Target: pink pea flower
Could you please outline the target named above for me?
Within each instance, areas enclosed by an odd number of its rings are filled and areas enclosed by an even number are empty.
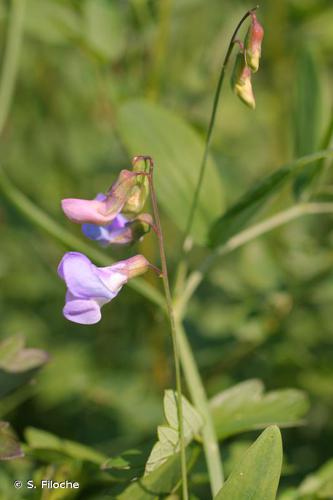
[[[61,203],[64,213],[71,221],[79,224],[88,223],[102,225],[110,224],[121,211],[137,182],[138,172],[122,170],[117,179],[106,195],[99,195],[93,200],[79,199],[73,198],[63,199]]]

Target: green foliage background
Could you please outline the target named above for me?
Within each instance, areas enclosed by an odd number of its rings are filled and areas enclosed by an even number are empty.
[[[150,118],[139,111],[142,99],[173,112],[190,125],[198,136],[204,138],[220,66],[230,36],[241,15],[253,5],[238,0],[126,0],[120,2],[108,0],[28,0],[21,60],[13,105],[1,142],[1,165],[15,185],[44,211],[81,239],[80,228],[66,221],[60,209],[60,199],[71,196],[89,198],[109,187],[120,168],[128,168],[131,154],[152,154],[158,146],[158,134],[167,133],[172,144],[181,141],[166,119],[160,121],[160,129],[150,126]],[[30,222],[1,194],[0,217],[0,330],[2,339],[23,332],[29,346],[45,349],[52,358],[31,383],[12,395],[6,379],[1,379],[0,418],[10,421],[22,439],[26,428],[32,426],[90,446],[111,457],[132,448],[149,450],[156,437],[156,426],[163,420],[161,399],[164,389],[173,385],[171,348],[168,327],[156,307],[128,286],[103,312],[102,322],[91,327],[72,324],[63,319],[64,286],[55,273],[65,247]],[[283,431],[285,464],[280,489],[281,495],[333,456],[332,410],[333,403],[332,254],[333,236],[331,215],[303,217],[252,242],[219,261],[196,293],[186,317],[186,326],[209,396],[246,379],[261,378],[269,390],[296,387],[309,394],[311,408],[304,426]],[[258,107],[254,113],[242,105],[225,85],[213,140],[211,160],[217,168],[216,180],[221,184],[209,203],[210,189],[204,191],[206,205],[197,236],[207,220],[207,227],[251,185],[289,160],[320,149],[332,110],[332,39],[333,8],[330,0],[262,0],[258,15],[265,29],[261,69],[252,79]],[[185,148],[181,157],[170,149],[169,164],[156,165],[171,274],[175,270],[181,241],[180,222],[187,210],[201,158]],[[328,200],[332,195],[332,174],[327,170],[320,190],[310,167],[293,183],[283,188],[259,217],[278,212],[315,188]],[[15,465],[5,464],[0,467],[0,498],[15,498],[10,486],[15,474]],[[254,432],[226,440],[222,454],[230,459],[258,434]],[[199,498],[208,498],[208,485],[200,459],[192,485]],[[153,233],[134,249],[158,265],[156,242]],[[3,52],[8,15],[8,2],[0,1],[0,47]],[[200,245],[193,254],[191,265],[195,266],[209,250]],[[104,498],[95,487],[85,491],[85,499]],[[133,151],[143,134],[151,150]],[[124,258],[122,250],[107,250],[114,259]],[[157,288],[161,284],[150,274],[145,279]]]

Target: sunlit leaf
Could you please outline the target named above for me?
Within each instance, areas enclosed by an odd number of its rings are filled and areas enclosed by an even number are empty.
[[[159,467],[172,455],[180,451],[180,443],[178,419],[177,398],[176,393],[171,390],[166,390],[164,397],[164,411],[167,422],[170,426],[158,426],[158,441],[154,446],[148,458],[145,469],[145,474],[149,474],[154,470]],[[184,441],[185,445],[188,445],[194,437],[198,435],[203,425],[203,419],[196,410],[187,400],[183,395],[182,400],[183,423]]]
[[[48,361],[49,357],[45,351],[33,348],[24,348],[24,338],[21,334],[11,337],[4,340],[0,345],[0,368],[5,371],[11,373],[19,373],[40,367]]]
[[[182,398],[182,405],[184,425],[184,431],[185,437],[197,435],[203,425],[203,421],[201,415],[197,411],[188,401],[183,395]],[[177,401],[177,396],[174,390],[166,390],[164,397],[164,411],[167,421],[171,428],[178,430],[179,428],[178,418]]]
[[[265,430],[248,450],[233,470],[222,488],[215,498],[215,500],[247,500],[251,499],[266,500],[275,500],[282,464],[282,443],[280,431],[277,426],[271,426]]]
[[[211,401],[211,405],[212,413],[218,437],[221,439],[250,430],[264,428],[271,424],[275,424],[281,427],[288,427],[300,424],[309,407],[308,400],[303,392],[295,389],[285,389],[264,394],[264,387],[261,381],[257,380],[250,380],[241,383],[215,396]]]

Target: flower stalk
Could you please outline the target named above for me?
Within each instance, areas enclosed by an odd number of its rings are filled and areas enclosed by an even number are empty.
[[[153,177],[154,169],[154,164],[152,158],[147,156],[139,156],[134,159],[140,161],[144,160],[149,166],[148,177],[150,192],[153,213],[157,238],[158,240],[161,263],[162,277],[164,288],[167,308],[170,325],[173,348],[175,369],[177,400],[177,411],[179,431],[180,449],[183,500],[188,500],[187,468],[183,420],[182,391],[180,357],[175,317],[174,313],[169,281],[166,255],[165,251],[163,235]]]
[[[204,151],[199,171],[198,179],[192,203],[186,228],[184,235],[183,246],[186,250],[186,243],[190,234],[192,227],[195,213],[199,198],[202,183],[205,171],[212,138],[212,134],[215,124],[217,111],[226,70],[233,48],[237,39],[237,35],[239,30],[248,17],[252,16],[253,12],[258,8],[258,5],[245,13],[239,22],[232,36],[224,59],[222,65],[214,97],[211,115],[205,141]]]

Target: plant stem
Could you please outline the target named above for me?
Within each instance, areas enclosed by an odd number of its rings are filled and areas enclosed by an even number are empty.
[[[2,134],[8,115],[12,99],[17,73],[19,57],[22,39],[24,19],[26,0],[12,0],[11,14],[10,14],[5,47],[3,64],[0,85],[0,134]]]
[[[175,306],[177,313],[181,318],[183,315],[188,302],[208,271],[215,262],[218,257],[228,254],[256,238],[303,215],[333,213],[333,203],[328,203],[310,202],[308,203],[302,203],[280,212],[273,216],[240,232],[236,235],[232,237],[224,244],[206,258],[198,270],[192,272],[188,279],[182,295],[178,300]]]
[[[179,350],[176,326],[168,275],[167,262],[165,251],[163,235],[159,213],[157,199],[154,185],[153,174],[154,167],[153,160],[149,157],[143,157],[144,161],[149,163],[149,171],[148,176],[152,206],[156,228],[156,232],[158,240],[160,256],[161,260],[162,276],[170,324],[173,347],[175,369],[177,396],[177,408],[179,432],[182,478],[182,486],[183,500],[188,500],[187,470],[186,459],[186,455],[184,435],[182,397],[182,393],[181,372]]]
[[[198,178],[192,203],[187,224],[184,236],[184,243],[185,243],[190,233],[192,226],[202,183],[204,175],[211,142],[213,129],[215,124],[216,116],[222,87],[224,80],[226,67],[227,67],[238,32],[244,22],[258,7],[254,7],[254,8],[246,12],[239,22],[231,38],[221,69],[214,97],[211,115],[209,124],[206,136],[203,156],[201,162]]]
[[[212,494],[213,498],[221,488],[223,484],[223,473],[222,464],[218,442],[210,410],[208,401],[202,381],[182,323],[177,317],[176,322],[177,336],[181,360],[184,373],[190,394],[195,407],[202,416],[204,420],[204,425],[202,431],[203,445],[211,487]]]

